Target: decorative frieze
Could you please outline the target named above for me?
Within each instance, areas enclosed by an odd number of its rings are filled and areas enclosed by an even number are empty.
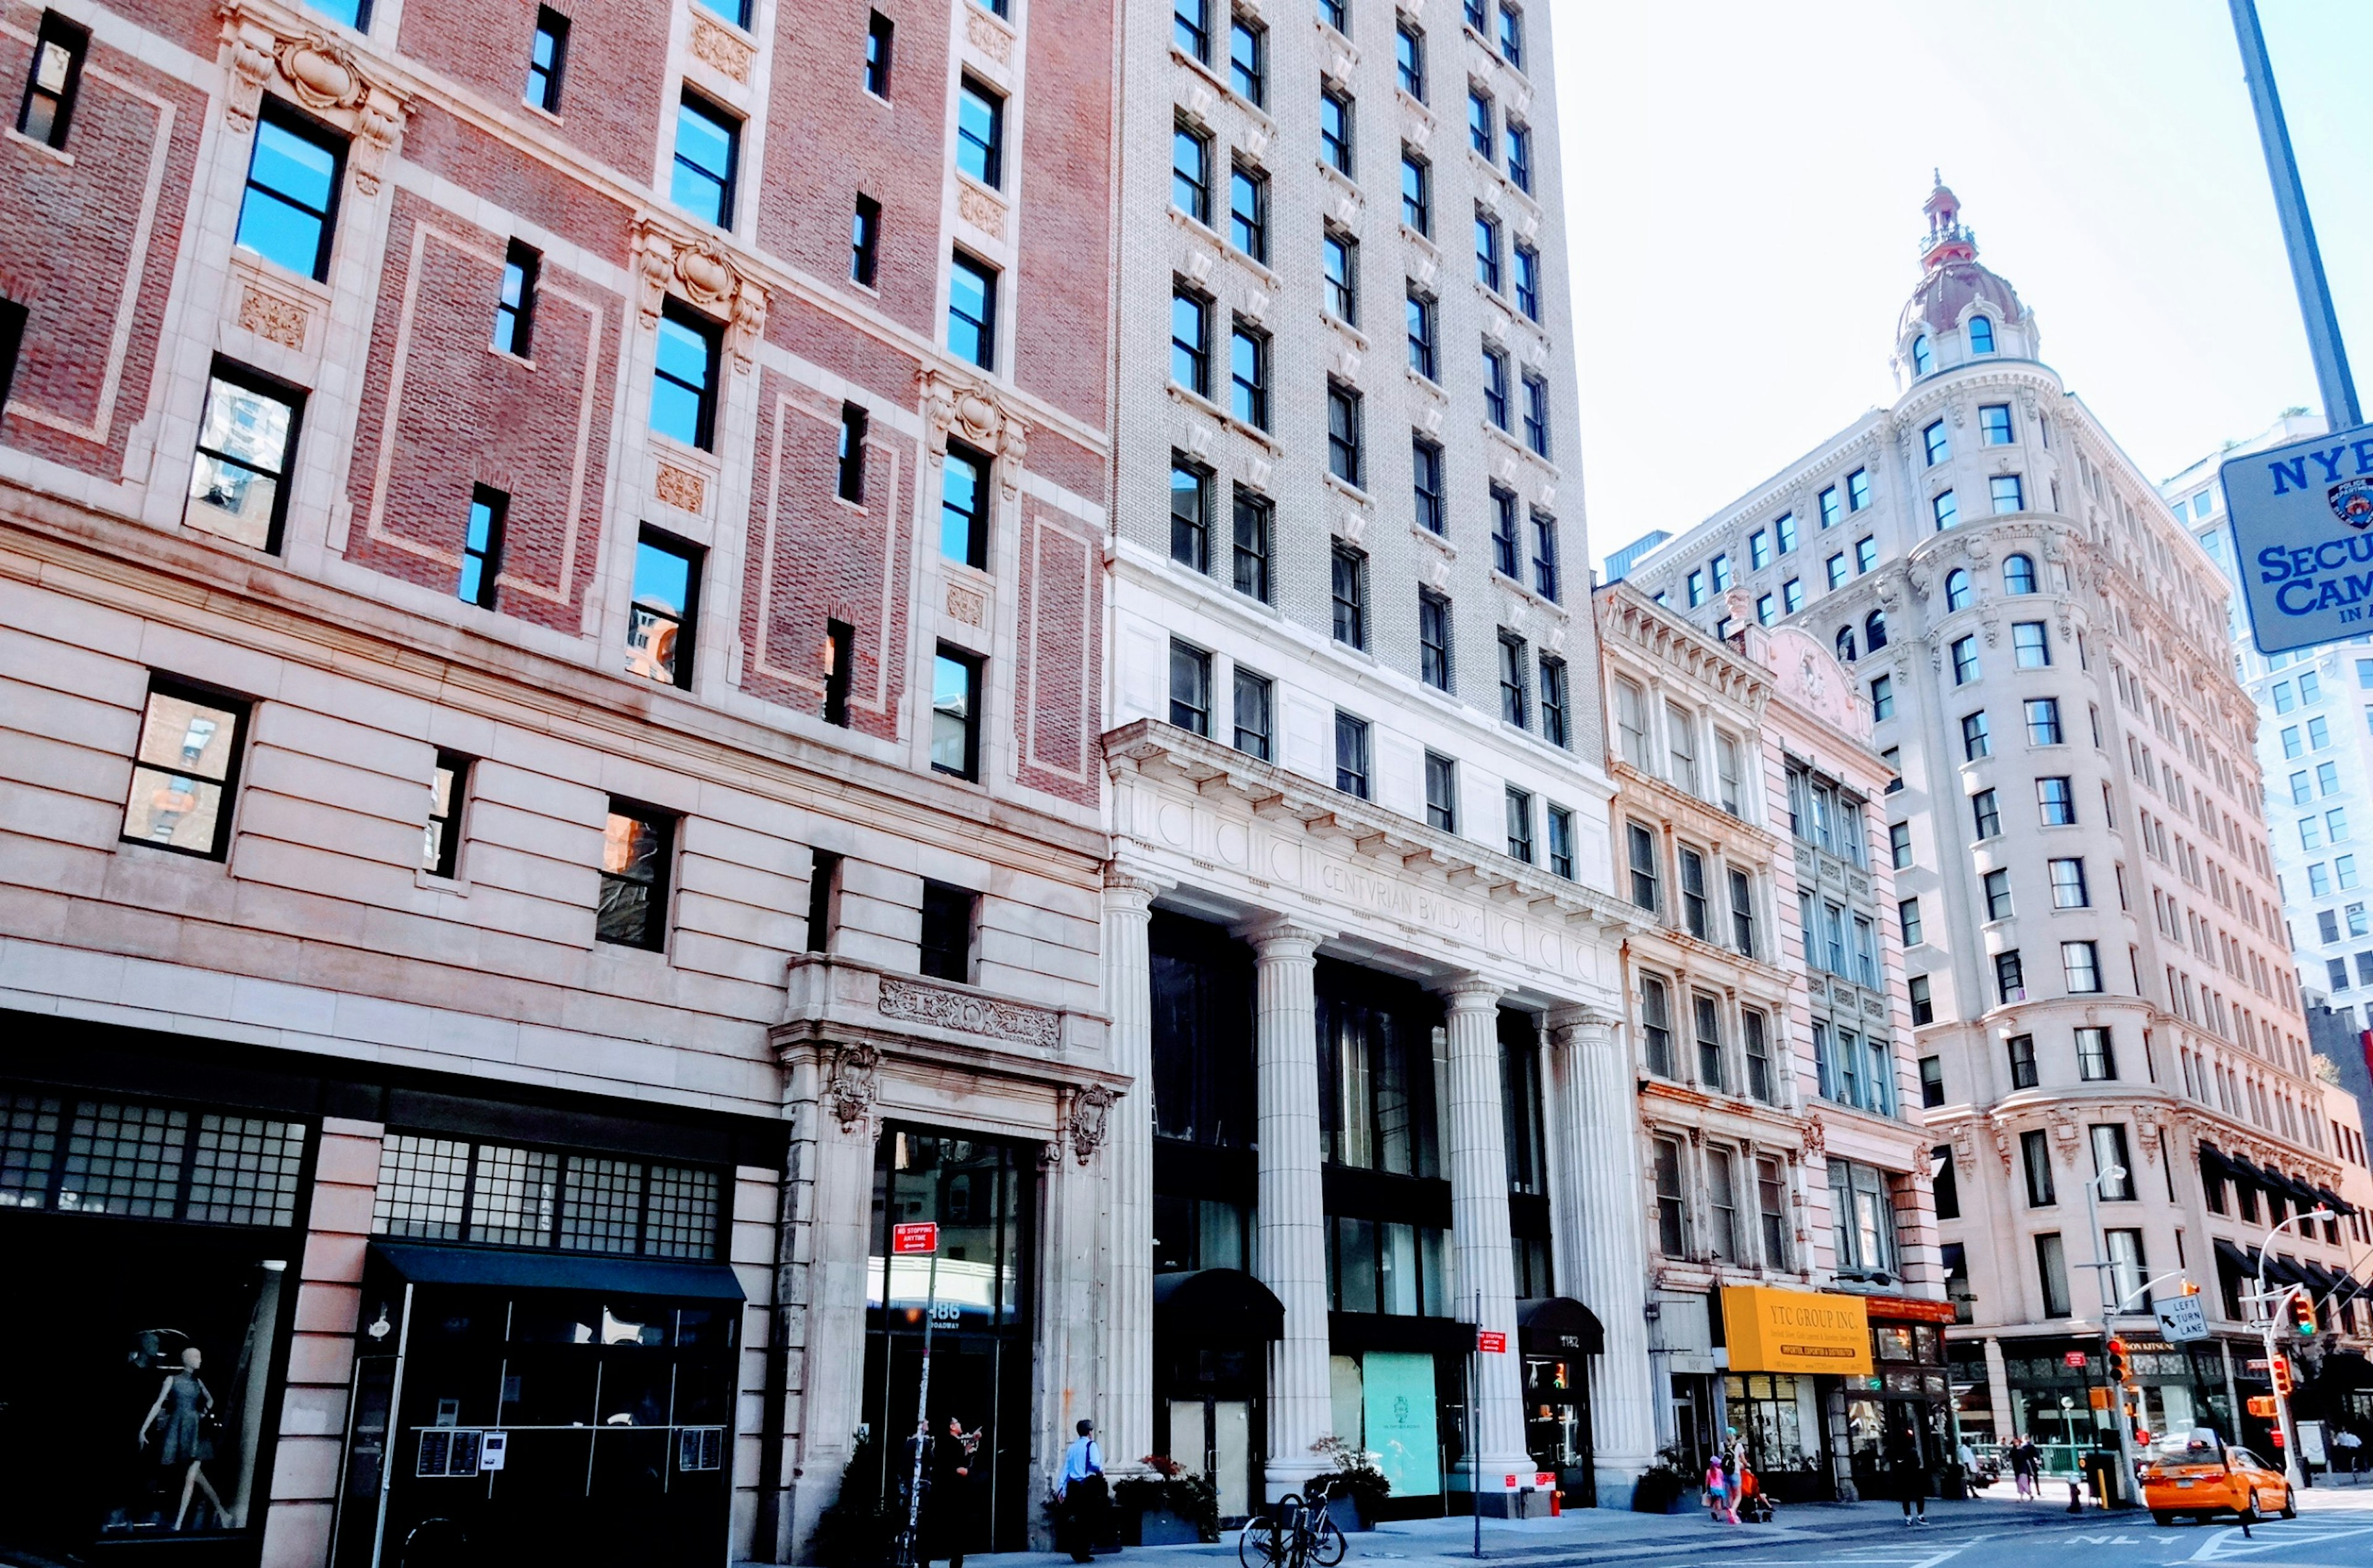
[[[1051,1050],[1061,1041],[1059,1017],[1049,1009],[992,997],[950,986],[885,975],[881,980],[879,1012],[884,1019],[919,1024]]]

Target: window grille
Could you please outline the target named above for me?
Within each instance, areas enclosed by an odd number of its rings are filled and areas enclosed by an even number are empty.
[[[710,1169],[407,1133],[391,1133],[383,1143],[373,1230],[392,1237],[695,1260],[718,1258],[722,1179]]]

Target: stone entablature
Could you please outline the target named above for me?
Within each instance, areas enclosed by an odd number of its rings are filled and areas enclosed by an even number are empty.
[[[893,971],[876,965],[825,954],[801,954],[789,963],[784,1019],[770,1031],[770,1042],[779,1053],[807,1042],[874,1050],[891,1059],[1048,1083],[1103,1083],[1117,1090],[1128,1085],[1106,1069],[1106,1019],[1101,1015],[1042,1005],[960,983]]]

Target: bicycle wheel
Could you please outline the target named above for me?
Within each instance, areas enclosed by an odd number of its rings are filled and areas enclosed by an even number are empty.
[[[1348,1551],[1348,1539],[1330,1514],[1322,1510],[1316,1516],[1315,1525],[1312,1531],[1308,1561],[1317,1568],[1338,1568]]]
[[[1256,1516],[1244,1526],[1240,1533],[1238,1550],[1241,1568],[1284,1568],[1285,1547],[1277,1519]]]

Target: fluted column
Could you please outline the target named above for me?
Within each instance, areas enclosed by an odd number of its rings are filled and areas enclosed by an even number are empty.
[[[1614,1021],[1594,1012],[1573,1009],[1553,1014],[1549,1021],[1560,1113],[1564,1119],[1571,1198],[1559,1228],[1564,1278],[1604,1326],[1606,1349],[1595,1366],[1591,1400],[1595,1471],[1602,1505],[1622,1506],[1655,1453],[1654,1403],[1645,1311],[1647,1263],[1635,1085]]]
[[[1514,1473],[1527,1486],[1534,1469],[1524,1442],[1521,1360],[1518,1351],[1498,1018],[1502,991],[1497,983],[1470,974],[1446,986],[1448,1061],[1447,1157],[1451,1183],[1458,1315],[1474,1314],[1478,1328],[1504,1334],[1505,1353],[1477,1355],[1477,1406],[1470,1434],[1479,1458],[1479,1487],[1486,1495],[1505,1490],[1504,1478]]]
[[[1108,1140],[1110,1179],[1103,1422],[1107,1467],[1116,1471],[1134,1469],[1140,1457],[1153,1452],[1152,1190],[1153,1117],[1149,905],[1162,885],[1115,864],[1106,870],[1104,908],[1104,981],[1116,1070],[1128,1078],[1128,1087],[1112,1109]]]
[[[1267,1488],[1272,1499],[1299,1487],[1319,1466],[1311,1445],[1332,1431],[1324,1204],[1315,987],[1315,950],[1323,934],[1280,919],[1257,923],[1239,932],[1256,949],[1258,1273],[1284,1307],[1283,1336],[1269,1351]]]

